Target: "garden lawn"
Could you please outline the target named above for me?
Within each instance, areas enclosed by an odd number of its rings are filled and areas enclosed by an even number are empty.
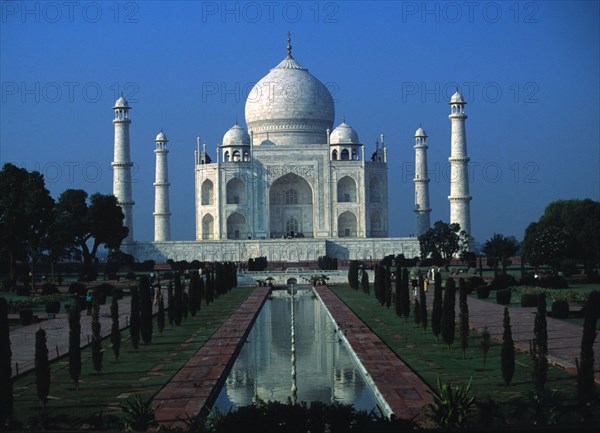
[[[132,348],[129,336],[129,329],[122,330],[122,341],[119,362],[115,360],[109,337],[103,340],[103,367],[100,374],[96,374],[92,365],[90,348],[82,349],[82,372],[79,385],[79,390],[75,390],[74,384],[69,375],[68,364],[68,357],[62,357],[52,364],[52,375],[47,412],[48,416],[54,418],[69,417],[69,423],[78,424],[101,412],[105,414],[120,412],[119,405],[125,402],[129,397],[139,393],[144,400],[156,394],[171,378],[249,296],[255,288],[237,288],[222,296],[209,306],[203,306],[195,317],[190,316],[178,327],[170,327],[165,317],[165,328],[162,334],[158,333],[155,319],[151,344],[146,345],[141,342],[137,351]],[[15,418],[27,426],[30,419],[41,414],[41,406],[36,394],[35,376],[33,371],[14,382]]]
[[[469,345],[464,360],[460,345],[458,301],[456,305],[456,318],[457,322],[454,345],[449,349],[440,336],[438,343],[431,330],[431,310],[428,308],[428,326],[425,332],[415,324],[412,309],[409,319],[400,318],[395,315],[393,305],[390,309],[379,305],[374,297],[352,289],[345,285],[331,288],[372,331],[424,380],[432,389],[436,389],[436,378],[439,377],[442,383],[467,384],[472,377],[472,392],[480,402],[489,396],[503,408],[502,413],[514,415],[514,420],[508,420],[512,423],[518,419],[527,424],[528,415],[527,408],[528,403],[527,394],[534,389],[532,381],[532,362],[529,354],[516,351],[516,369],[511,385],[506,386],[502,378],[500,357],[501,351],[501,343],[493,340],[487,356],[486,368],[484,369],[480,335],[471,329]],[[562,404],[567,406],[575,404],[576,394],[576,377],[570,375],[561,369],[550,366],[546,388],[559,390]],[[434,296],[431,290],[427,296]]]

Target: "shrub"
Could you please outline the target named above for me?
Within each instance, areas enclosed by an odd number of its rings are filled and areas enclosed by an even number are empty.
[[[536,286],[539,284],[539,280],[535,278],[535,276],[531,274],[528,274],[521,278],[519,282],[520,285],[532,286]]]
[[[488,298],[490,293],[490,289],[489,286],[484,285],[476,288],[477,297],[480,299],[486,299]]]
[[[536,307],[537,305],[537,299],[538,295],[535,293],[523,293],[521,296],[521,307]]]
[[[95,295],[95,298],[99,305],[105,305],[107,297],[105,293],[101,292],[97,292]]]
[[[78,282],[74,282],[70,284],[68,291],[68,293],[73,294],[75,294],[81,297],[85,296],[86,294],[86,286],[83,284]]]
[[[30,309],[26,309],[19,311],[19,316],[21,325],[25,325],[23,326],[30,325],[33,321],[33,311]]]
[[[114,288],[112,291],[112,295],[113,299],[119,300],[123,298],[123,290],[120,288]]]
[[[468,280],[468,286],[469,293],[471,293],[477,289],[477,287],[484,286],[485,286],[485,282],[482,277],[477,276],[473,276],[475,277],[470,277]]]
[[[58,294],[59,292],[58,288],[55,284],[49,283],[45,283],[42,287],[42,295],[47,295]]]
[[[578,269],[577,262],[573,260],[569,259],[566,259],[561,262],[560,266],[560,270],[566,278],[570,278],[573,275],[578,273]]]
[[[469,395],[471,390],[472,378],[466,386],[461,385],[441,384],[440,380],[438,375],[437,380],[437,391],[433,393],[433,403],[429,403],[427,406],[432,415],[433,421],[443,428],[456,429],[466,427],[469,413],[475,404],[475,398]]]
[[[50,314],[56,314],[60,312],[60,302],[58,301],[47,301],[45,305],[45,311]]]
[[[155,410],[152,405],[152,399],[144,400],[141,399],[140,395],[135,395],[134,399],[126,401],[124,404],[121,404],[121,409],[123,412],[123,421],[126,431],[145,431],[152,427],[154,427],[158,425],[155,418]]]
[[[496,293],[496,299],[497,303],[501,305],[505,305],[510,304],[511,298],[512,293],[510,289],[505,289],[503,290],[498,290]]]
[[[548,276],[541,279],[539,283],[540,286],[545,288],[560,289],[567,288],[569,287],[568,283],[564,277],[556,275],[551,275],[553,276]]]
[[[21,296],[29,296],[31,292],[31,288],[28,286],[20,286],[16,288],[16,295]]]
[[[111,295],[114,288],[114,286],[108,283],[104,283],[96,287],[95,292],[96,290],[96,294],[102,293],[106,296],[110,296]]]
[[[569,305],[567,301],[565,300],[557,300],[552,303],[551,311],[552,317],[562,319],[567,318],[569,313]]]
[[[504,274],[499,274],[490,284],[490,290],[503,290],[508,288],[508,287],[517,285],[517,281],[512,275]]]
[[[3,279],[0,284],[0,290],[6,292],[11,291],[13,290],[15,286],[15,282],[9,278],[5,279]]]
[[[129,280],[135,280],[137,277],[136,273],[132,271],[131,271],[127,273],[126,278]]]

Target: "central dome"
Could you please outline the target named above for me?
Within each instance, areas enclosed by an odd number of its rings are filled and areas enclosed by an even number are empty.
[[[291,47],[288,42],[288,56],[255,85],[248,96],[245,107],[245,114],[248,130],[253,132],[253,141],[256,146],[267,139],[278,145],[291,145],[325,143],[327,139],[326,130],[332,128],[335,112],[333,99],[326,86],[299,64],[291,55]]]

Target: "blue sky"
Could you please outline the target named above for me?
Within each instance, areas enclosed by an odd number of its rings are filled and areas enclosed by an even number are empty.
[[[91,192],[112,192],[113,103],[122,91],[131,104],[132,158],[134,162],[135,238],[148,241],[153,235],[154,136],[162,128],[168,136],[173,239],[194,239],[193,153],[197,134],[205,140],[211,154],[235,119],[244,119],[244,101],[251,87],[285,56],[287,31],[291,31],[294,57],[331,89],[336,103],[336,126],[345,115],[370,153],[380,132],[385,132],[389,164],[389,223],[391,236],[414,234],[413,133],[421,124],[429,136],[430,189],[433,220],[448,220],[450,129],[448,100],[458,83],[466,99],[468,150],[471,159],[472,229],[477,241],[483,242],[496,232],[522,239],[525,227],[540,216],[545,206],[552,200],[587,197],[600,201],[600,11],[598,2],[227,2],[1,2],[0,32],[0,161],[41,170],[54,197],[67,188],[81,188]]]

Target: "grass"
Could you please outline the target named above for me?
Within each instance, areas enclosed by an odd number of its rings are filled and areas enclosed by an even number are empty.
[[[331,288],[375,333],[434,390],[438,375],[442,383],[467,384],[473,377],[472,392],[480,402],[488,396],[504,408],[506,414],[515,414],[513,419],[517,418],[526,423],[528,418],[527,409],[527,393],[533,391],[532,374],[532,362],[529,354],[517,352],[515,374],[510,385],[505,385],[502,377],[500,361],[501,343],[492,340],[485,369],[483,363],[483,354],[480,348],[481,335],[472,330],[465,360],[460,347],[460,339],[457,323],[455,343],[450,349],[441,339],[437,341],[430,328],[431,311],[428,311],[428,329],[424,332],[421,327],[417,328],[412,315],[407,319],[396,317],[393,307],[388,309],[379,305],[374,297],[351,289],[346,285]],[[546,388],[559,390],[564,405],[574,405],[576,396],[576,378],[561,369],[550,366]]]
[[[195,317],[188,316],[188,321],[183,321],[180,327],[170,327],[167,323],[162,334],[158,334],[155,323],[151,344],[145,345],[141,342],[137,352],[131,347],[128,330],[122,331],[121,355],[117,363],[111,348],[109,338],[103,340],[103,369],[99,375],[93,370],[90,348],[82,349],[82,372],[79,385],[79,390],[75,390],[74,384],[69,375],[68,366],[68,357],[61,358],[52,364],[52,376],[47,415],[54,418],[69,418],[73,423],[76,418],[81,422],[100,412],[106,413],[120,413],[119,405],[125,402],[128,397],[139,393],[145,400],[157,393],[171,378],[245,300],[253,292],[254,288],[238,288],[221,297],[208,307],[203,306]],[[36,395],[35,377],[33,372],[14,382],[15,418],[27,425],[30,419],[40,415],[41,406]]]

